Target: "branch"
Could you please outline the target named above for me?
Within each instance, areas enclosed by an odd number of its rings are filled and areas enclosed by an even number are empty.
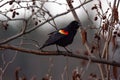
[[[71,53],[71,54],[67,52],[63,51],[61,51],[58,55],[58,52],[54,51],[48,51],[42,52],[38,50],[33,50],[19,47],[11,45],[6,45],[8,44],[4,45],[0,45],[0,48],[9,49],[18,51],[23,52],[30,54],[38,55],[43,56],[65,56],[72,57],[77,59],[90,60],[91,60],[91,62],[105,64],[115,66],[120,67],[120,63],[118,63],[114,61],[109,61],[104,59],[96,58],[88,56],[82,55],[78,55]]]
[[[17,34],[12,36],[13,37],[10,37],[2,41],[0,41],[0,45],[3,44],[7,43],[25,34],[27,34],[35,30],[41,26],[52,20],[56,18],[67,14],[72,11],[77,9],[86,4],[94,0],[90,0],[90,1],[85,2],[80,5],[79,6],[72,9],[68,9],[68,11],[64,12],[53,17],[38,25],[27,30],[23,33],[23,32]]]

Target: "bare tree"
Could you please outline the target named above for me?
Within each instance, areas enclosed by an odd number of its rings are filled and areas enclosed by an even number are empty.
[[[91,73],[88,77],[89,80],[109,80],[115,78],[113,79],[119,80],[119,74],[118,70],[120,66],[120,62],[113,59],[115,55],[119,53],[119,43],[118,38],[120,37],[119,10],[118,12],[120,0],[114,0],[114,2],[108,2],[108,0],[104,0],[108,3],[106,5],[108,6],[107,10],[104,10],[103,7],[102,0],[97,0],[97,3],[93,3],[95,4],[91,6],[91,11],[95,12],[96,13],[93,20],[91,18],[89,13],[89,9],[88,11],[85,6],[90,3],[96,1],[94,0],[83,0],[85,1],[77,0],[80,2],[78,6],[74,7],[73,3],[77,1],[75,0],[66,0],[66,4],[64,3],[60,3],[56,0],[5,0],[0,0],[0,17],[1,15],[0,23],[0,27],[3,34],[7,32],[9,28],[16,26],[18,30],[14,34],[10,35],[4,36],[3,37],[1,33],[0,44],[0,50],[2,51],[11,50],[15,51],[15,53],[10,60],[11,61],[6,61],[5,58],[4,54],[1,55],[2,60],[2,64],[0,68],[0,80],[3,80],[4,75],[6,71],[10,64],[14,63],[16,57],[19,53],[17,52],[23,52],[30,55],[32,54],[40,56],[58,56],[62,55],[63,57],[66,56],[72,58],[83,60],[86,66],[85,69],[81,69],[80,72],[77,67],[73,70],[72,77],[72,79],[66,78],[69,80],[83,80],[83,77],[85,73],[87,73],[88,68],[92,62],[96,63],[99,69],[100,77],[99,77],[95,74]],[[83,27],[83,26],[79,28],[79,33],[81,37],[82,42],[81,42],[85,48],[85,52],[81,51],[84,53],[80,54],[75,53],[69,54],[69,53],[65,51],[61,51],[59,55],[57,51],[42,51],[38,50],[41,44],[37,40],[31,39],[26,38],[26,35],[30,34],[47,23],[57,30],[58,28],[55,19],[59,17],[64,16],[69,13],[72,13],[72,15],[74,19],[82,24],[81,20],[79,18],[77,13],[76,12],[77,9],[81,9],[82,7],[88,18],[88,19],[92,25],[91,26]],[[45,6],[46,3],[52,3],[60,5],[66,5],[69,9],[65,10],[67,11],[56,15],[53,15]],[[41,79],[43,80],[52,80],[51,71],[53,65],[52,60],[50,57],[50,62],[48,74],[45,74],[47,75]],[[16,80],[27,80],[26,76],[23,76],[19,75],[22,69],[18,68],[15,71],[15,76]],[[68,71],[68,65],[66,65],[60,79],[64,80],[64,76],[68,76],[67,69]],[[92,39],[90,40],[86,39],[89,37],[87,35],[89,30],[93,30],[95,31]],[[32,41],[30,43],[24,42],[24,40],[28,40]],[[31,80],[36,80],[36,77],[32,76]],[[94,24],[97,20],[98,24],[98,25]],[[9,4],[9,8],[6,9],[6,5],[7,7]],[[25,48],[24,45],[29,45]],[[35,48],[31,48],[28,46],[31,46]],[[15,41],[18,40],[17,42]]]

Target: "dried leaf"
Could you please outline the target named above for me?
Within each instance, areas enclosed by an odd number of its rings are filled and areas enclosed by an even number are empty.
[[[109,10],[109,7],[105,13],[107,14]]]
[[[32,13],[33,12],[36,10],[32,9]]]
[[[68,3],[73,3],[75,1],[73,0],[67,0],[70,2]]]
[[[113,49],[115,46],[116,48],[117,43],[116,45],[116,38],[115,34],[112,38]]]
[[[78,69],[75,69],[73,72],[72,76],[72,80],[81,80],[81,76],[78,71]]]
[[[103,17],[102,15],[103,20],[107,19],[106,18],[105,14]]]
[[[35,25],[38,25],[38,23],[39,22],[35,21]]]
[[[17,15],[20,15],[18,14],[20,13],[16,12]]]
[[[97,9],[97,6],[95,5],[90,9],[92,10]]]
[[[108,29],[108,23],[104,23],[102,26],[102,29],[107,31]]]
[[[3,27],[6,31],[8,28],[8,23],[7,22],[3,22]]]
[[[16,14],[15,10],[12,15],[12,18],[14,18]]]
[[[94,38],[98,40],[100,40],[100,36],[97,34],[95,34]]]
[[[22,69],[19,67],[17,67],[15,71],[15,76],[16,80],[19,80],[19,71]]]
[[[14,9],[10,9],[10,12],[14,11],[12,10]]]
[[[41,22],[41,20],[38,21]]]
[[[115,21],[118,22],[119,21],[118,10],[116,6],[115,5],[112,11],[114,19],[114,23]]]
[[[95,21],[99,19],[98,18],[97,15],[94,19]]]
[[[15,0],[11,0],[9,3],[9,5],[12,5]]]
[[[114,34],[115,36],[117,33],[117,31],[113,32]]]
[[[22,1],[18,1],[18,4],[22,3],[20,2]]]
[[[85,44],[87,40],[87,32],[84,30],[81,31],[82,39],[82,43]]]
[[[48,74],[46,74],[46,76],[41,79],[43,80],[51,80],[51,76]]]
[[[95,49],[95,46],[92,46],[91,53],[93,53]]]
[[[118,35],[116,36],[120,37],[120,32],[116,34]]]
[[[31,7],[27,7],[28,11],[30,8]]]
[[[32,4],[35,5],[35,1],[34,0]]]
[[[116,80],[117,80],[118,75],[117,72],[118,68],[115,66],[113,66],[113,75]]]
[[[97,78],[97,75],[93,73],[90,73],[89,76],[90,77],[92,78],[90,79]]]

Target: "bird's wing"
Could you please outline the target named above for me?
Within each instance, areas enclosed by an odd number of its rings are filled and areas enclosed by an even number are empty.
[[[44,45],[47,45],[45,46],[53,44],[60,39],[68,35],[68,32],[64,30],[60,29],[61,30],[55,31],[49,34],[50,35],[48,39],[45,43]]]

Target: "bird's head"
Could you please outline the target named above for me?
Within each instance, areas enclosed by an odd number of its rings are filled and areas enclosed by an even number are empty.
[[[77,29],[82,25],[77,21],[72,21],[69,25],[71,26],[68,26],[72,29]]]

